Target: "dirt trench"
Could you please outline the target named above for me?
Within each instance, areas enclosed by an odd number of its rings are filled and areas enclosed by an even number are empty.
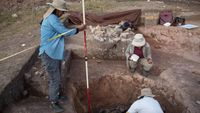
[[[105,60],[89,59],[89,69],[90,88],[92,111],[94,113],[125,113],[130,106],[137,98],[140,94],[141,87],[142,88],[148,87],[152,88],[153,92],[156,96],[155,98],[159,101],[165,113],[185,113],[187,110],[185,106],[180,101],[175,98],[175,94],[173,90],[168,87],[165,83],[153,81],[152,78],[160,75],[160,70],[155,69],[151,74],[150,78],[143,77],[140,73],[140,69],[139,68],[135,74],[130,73],[126,68],[124,61],[116,60]],[[46,88],[47,88],[46,79],[41,71],[41,66],[39,58],[33,67],[34,67],[31,72],[34,78],[32,80],[36,79],[38,81],[28,81],[26,89],[28,91],[28,95],[22,100],[7,107],[7,109],[2,113],[53,113],[49,107],[49,103],[47,97],[46,99],[47,93]],[[70,69],[68,74],[64,81],[64,93],[69,97],[67,103],[62,104],[66,111],[63,113],[87,113],[87,101],[85,81],[84,66],[84,59],[72,59],[70,65]],[[36,72],[40,71],[42,74],[33,74],[34,70]],[[41,86],[46,87],[42,89]],[[38,84],[42,85],[40,86],[40,88]]]

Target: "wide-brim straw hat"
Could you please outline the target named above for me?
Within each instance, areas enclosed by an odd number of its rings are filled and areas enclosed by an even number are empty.
[[[143,96],[155,97],[155,95],[153,95],[151,89],[149,88],[143,88],[141,91],[141,95],[137,97],[139,98]]]
[[[137,47],[141,47],[145,45],[146,42],[144,36],[141,34],[136,34],[134,37],[133,42],[132,40],[132,45]]]
[[[66,1],[62,0],[55,0],[51,3],[45,3],[51,7],[47,10],[47,12],[43,15],[43,19],[44,19],[50,15],[55,9],[62,11],[69,11],[69,9],[67,7]]]

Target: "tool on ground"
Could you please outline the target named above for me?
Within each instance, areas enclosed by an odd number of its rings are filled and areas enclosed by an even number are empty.
[[[182,27],[188,29],[192,29],[200,27],[199,26],[191,24],[187,24],[179,26],[180,27]]]
[[[86,30],[84,30],[84,49],[85,63],[86,76],[86,80],[87,92],[88,106],[88,113],[91,113],[91,108],[90,95],[89,84],[88,69],[88,63],[87,59],[88,61],[87,54],[87,49],[86,34]],[[85,2],[86,1],[82,0],[82,4],[83,18],[83,24],[86,25],[85,16]]]

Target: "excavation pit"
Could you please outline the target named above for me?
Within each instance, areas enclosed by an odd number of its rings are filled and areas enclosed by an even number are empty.
[[[99,93],[102,89],[93,89],[91,88],[92,93],[91,91],[92,109],[93,113],[125,113],[134,101],[137,100],[137,96],[135,95],[139,95],[139,89],[138,87],[130,89],[122,93],[114,91],[111,91],[109,90],[110,86],[107,90],[107,88],[103,89],[106,90],[108,91],[101,92],[104,94]],[[184,111],[182,105],[176,101],[173,100],[173,103],[170,103],[168,99],[158,91],[160,89],[154,89],[154,93],[157,90],[155,99],[157,99],[160,103],[163,109],[164,112],[165,110],[165,113],[181,113]],[[134,95],[131,95],[133,97],[129,97],[131,94],[127,92],[130,92]],[[115,90],[120,90],[124,91],[124,90],[120,88]],[[126,87],[125,83],[122,87]],[[112,84],[112,81],[111,83],[108,84]],[[135,85],[131,86],[134,87],[134,86]],[[132,90],[134,91],[129,91]],[[111,87],[113,87],[112,85]],[[83,98],[82,96],[81,98]],[[86,101],[85,99],[84,101]],[[80,111],[79,113],[81,113]],[[110,93],[112,94],[109,94]],[[117,94],[114,94],[115,93]],[[119,95],[121,96],[118,96]]]
[[[187,109],[179,98],[183,96],[173,89],[167,81],[167,83],[163,80],[160,77],[164,70],[155,66],[151,71],[151,75],[145,77],[140,74],[140,68],[134,74],[129,72],[126,67],[125,60],[112,60],[92,59],[88,59],[89,78],[91,99],[92,113],[125,113],[130,106],[137,98],[140,94],[140,89],[147,87],[151,87],[152,91],[156,96],[155,98],[159,101],[165,113],[187,113],[188,109]],[[21,111],[26,110],[23,113],[35,111],[42,111],[50,113],[54,113],[48,107],[49,104],[48,99],[43,98],[48,94],[48,80],[41,65],[40,59],[37,59],[32,67],[29,72],[25,73],[26,82],[25,87],[28,94],[28,99],[27,97],[13,106],[9,106],[4,113],[14,113],[17,111]],[[76,108],[69,113],[87,113],[87,100],[86,91],[85,68],[85,64],[84,59],[76,58],[76,57],[66,62],[62,71],[64,90],[69,98],[70,102],[64,106],[66,110],[69,110]],[[32,98],[33,95],[37,98]],[[68,107],[72,105],[74,107]],[[68,111],[65,112],[68,113]]]
[[[120,42],[115,44],[116,48],[105,49],[107,46],[93,40],[88,40],[89,56],[88,63],[90,86],[92,109],[93,113],[109,113],[116,112],[124,113],[137,98],[140,93],[140,90],[145,87],[150,87],[156,96],[155,98],[159,101],[163,109],[168,113],[185,113],[189,112],[198,113],[199,91],[197,88],[199,85],[199,63],[194,62],[194,60],[200,61],[198,55],[193,52],[198,50],[198,46],[196,42],[198,33],[190,32],[180,28],[167,28],[160,26],[154,26],[153,29],[141,28],[141,31],[143,31],[147,41],[152,45],[152,53],[154,65],[149,76],[145,77],[141,75],[141,70],[137,69],[136,73],[132,74],[126,67],[124,55],[124,50],[128,43],[124,43]],[[71,110],[71,112],[66,111],[66,113],[87,113],[87,103],[85,74],[85,62],[83,58],[80,54],[83,51],[79,48],[75,48],[71,60],[71,54],[67,54],[65,63],[62,70],[64,92],[73,92],[69,97],[71,102],[65,106],[65,110]],[[48,107],[49,104],[48,99],[44,100],[44,98],[48,93],[48,79],[44,72],[44,69],[42,68],[40,58],[35,61],[30,61],[35,63],[30,70],[31,71],[23,73],[26,81],[24,86],[25,91],[20,93],[26,94],[28,92],[29,97],[16,104],[16,107],[10,106],[9,105],[8,110],[3,113],[15,113],[23,109],[27,112],[33,113],[32,111],[36,111],[41,112],[41,109],[46,112],[51,113],[52,111]],[[176,31],[185,35],[183,38],[173,38],[177,35]],[[151,32],[155,29],[162,29],[162,35],[158,32]],[[37,96],[36,101],[32,101],[31,96]],[[191,44],[193,46],[191,51],[187,51]],[[188,52],[183,55],[179,56],[184,50]],[[98,48],[104,47],[105,52]],[[36,106],[30,109],[28,108],[33,106]],[[71,109],[75,107],[75,111]],[[100,44],[98,47],[96,43]],[[169,36],[165,34],[171,34]],[[192,36],[189,39],[188,36]],[[38,55],[32,55],[36,57]],[[68,90],[74,88],[74,90]],[[177,50],[174,49],[175,46]]]
[[[185,109],[183,105],[183,104],[176,100],[173,96],[176,95],[168,92],[170,92],[168,88],[157,83],[153,81],[144,80],[146,79],[150,79],[144,77],[138,73],[136,71],[136,74],[129,73],[125,67],[124,61],[112,61],[102,60],[100,64],[97,60],[89,60],[90,86],[91,100],[91,104],[93,113],[125,113],[130,106],[137,98],[140,94],[140,91],[142,88],[149,87],[153,90],[153,92],[156,96],[155,98],[159,101],[165,113],[182,113]],[[76,66],[79,70],[81,65],[76,63],[81,62],[83,62],[82,66],[83,64],[84,66],[84,62],[76,59],[77,60],[72,60],[72,63],[70,72],[72,75],[73,73],[72,82],[73,81],[77,91],[77,95],[78,99],[81,102],[75,102],[76,109],[78,113],[86,113],[87,103],[86,89],[85,80],[83,79],[79,79],[77,80],[73,79],[79,76],[78,78],[84,73],[84,69],[83,72],[79,72],[75,71],[76,69],[72,66]],[[152,75],[155,76],[160,76],[158,75]],[[80,105],[76,105],[78,103]]]

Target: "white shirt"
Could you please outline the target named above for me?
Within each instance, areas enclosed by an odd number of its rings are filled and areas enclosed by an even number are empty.
[[[138,100],[133,103],[127,112],[128,113],[163,113],[163,112],[160,105],[157,100],[153,99],[155,98],[144,96],[146,97],[142,97],[144,98]]]

